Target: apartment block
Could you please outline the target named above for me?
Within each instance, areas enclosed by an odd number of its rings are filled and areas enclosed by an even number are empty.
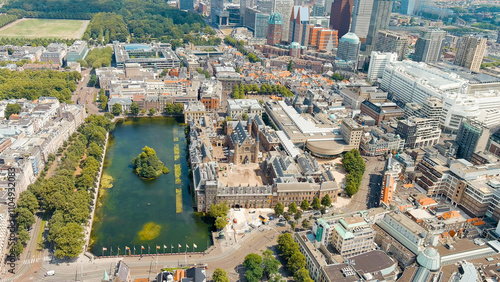
[[[372,51],[371,54],[367,80],[371,82],[375,82],[378,80],[376,79],[381,79],[386,65],[391,62],[395,62],[397,59],[397,53],[386,52],[384,53],[377,51]]]
[[[368,133],[364,134],[361,140],[360,147],[360,151],[362,155],[371,156],[380,156],[385,155],[393,151],[399,152],[404,149],[405,140],[397,134],[393,133],[386,133],[378,128],[374,128]]]
[[[480,68],[486,49],[487,38],[480,38],[472,36],[462,36],[459,41],[457,47],[457,52],[455,57],[454,64],[470,69],[471,71],[478,72]]]
[[[374,240],[375,233],[372,227],[361,217],[349,217],[338,220],[340,221],[335,226],[332,234],[331,243],[340,255],[341,255],[345,258],[349,258],[358,255],[371,251],[375,249]]]
[[[310,26],[309,37],[309,46],[321,50],[327,50],[331,51],[334,48],[338,46],[338,31],[326,28],[319,26]]]
[[[424,147],[433,146],[438,143],[440,137],[441,131],[438,120],[426,118],[412,116],[407,119],[399,121],[398,126],[396,132],[405,140],[405,146],[409,148],[419,148]]]
[[[388,30],[380,30],[377,34],[376,41],[374,46],[373,51],[386,52],[397,53],[397,60],[403,60],[409,43],[408,35],[404,33],[397,32]]]

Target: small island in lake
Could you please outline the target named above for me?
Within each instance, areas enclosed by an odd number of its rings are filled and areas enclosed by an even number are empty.
[[[136,174],[142,178],[149,179],[153,179],[163,174],[167,174],[169,171],[160,160],[157,156],[155,150],[146,146],[141,150],[144,151],[132,160],[134,170]]]

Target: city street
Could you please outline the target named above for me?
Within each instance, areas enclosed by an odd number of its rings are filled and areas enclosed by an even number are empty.
[[[131,273],[133,278],[154,278],[155,274],[165,267],[176,267],[187,264],[208,264],[207,276],[211,276],[215,268],[219,267],[225,269],[228,273],[229,281],[235,281],[240,280],[241,273],[237,272],[246,255],[252,252],[259,253],[267,248],[271,248],[276,242],[278,235],[290,227],[276,226],[274,224],[260,228],[265,231],[256,230],[239,238],[237,243],[228,248],[221,248],[216,241],[216,248],[212,250],[207,254],[161,256],[128,257],[96,259],[92,261],[83,254],[77,259],[70,262],[53,259],[49,261],[40,260],[35,263],[21,261],[23,268],[19,267],[16,275],[7,279],[3,279],[0,281],[101,281],[105,268],[109,274],[114,273],[116,265],[119,260],[123,260],[130,267]],[[54,270],[56,274],[47,278],[43,275],[50,270]]]
[[[378,157],[369,157],[363,156],[363,159],[365,159],[366,168],[364,173],[362,179],[358,193],[353,196],[351,200],[351,204],[341,209],[342,212],[351,212],[368,209],[369,208],[377,207],[379,202],[381,188],[382,178],[382,173],[385,165],[385,161],[380,161]]]
[[[95,95],[99,92],[99,89],[92,87],[87,87],[90,77],[90,69],[87,69],[81,72],[83,80],[78,83],[77,88],[73,95],[72,100],[73,103],[76,104],[78,103],[84,105],[88,110],[88,114],[103,114],[98,107],[94,103],[94,99]]]

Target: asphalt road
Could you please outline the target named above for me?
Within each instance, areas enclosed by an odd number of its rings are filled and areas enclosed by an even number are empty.
[[[70,262],[53,260],[53,261],[43,261],[43,259],[36,263],[32,263],[20,268],[17,274],[9,279],[3,279],[0,281],[101,281],[105,269],[109,273],[114,273],[116,265],[118,261],[123,259],[129,267],[133,278],[148,277],[152,279],[158,271],[165,267],[176,267],[185,263],[186,259],[188,264],[208,264],[209,268],[206,275],[211,276],[215,268],[219,267],[226,270],[231,281],[237,281],[241,279],[242,271],[241,263],[246,255],[253,252],[258,253],[266,249],[275,246],[278,235],[289,228],[271,225],[264,231],[256,231],[245,235],[245,238],[240,238],[237,244],[224,250],[219,247],[212,251],[208,254],[161,256],[157,258],[153,256],[140,258],[136,257],[128,257],[96,259],[92,261],[86,257],[82,255],[76,260]],[[49,270],[55,270],[55,276],[46,277],[43,275]]]
[[[359,190],[351,199],[351,203],[347,206],[341,209],[343,213],[347,212],[351,212],[363,210],[370,208],[377,207],[379,203],[382,179],[382,173],[385,165],[385,161],[383,161],[379,158],[375,157],[369,157],[363,156],[363,159],[365,159],[366,167],[365,172],[363,175]]]
[[[73,93],[72,102],[75,104],[79,103],[84,105],[88,110],[88,114],[103,114],[94,102],[94,98],[99,89],[92,87],[87,87],[90,77],[90,69],[86,69],[88,70],[82,71],[82,76],[83,80],[77,85],[77,90]]]
[[[37,238],[40,231],[43,227],[41,225],[42,219],[37,216],[36,221],[32,229],[29,233],[31,237],[19,261],[17,261],[14,275],[6,272],[8,267],[9,266],[4,267],[4,271],[2,274],[2,280],[3,282],[5,277],[10,278],[5,281],[29,281],[28,277],[30,273],[38,272],[46,255],[46,251],[38,246],[37,242]]]

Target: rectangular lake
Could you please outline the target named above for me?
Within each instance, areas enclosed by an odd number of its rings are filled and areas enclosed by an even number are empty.
[[[151,253],[155,253],[156,245],[162,246],[157,252],[162,253],[166,244],[165,252],[170,253],[172,244],[174,253],[178,251],[178,245],[181,244],[180,252],[184,252],[187,244],[189,252],[193,251],[193,243],[199,247],[194,251],[204,251],[211,242],[210,233],[212,226],[194,212],[189,187],[186,140],[183,126],[175,118],[136,118],[118,122],[110,138],[108,145],[103,175],[110,175],[113,179],[113,187],[109,189],[101,188],[102,197],[96,211],[91,238],[93,242],[92,252],[99,256],[103,254],[103,248],[107,248],[103,255],[109,256],[112,249],[115,256],[119,247],[122,256],[127,245],[133,255],[135,246],[137,255],[141,253],[141,246],[145,247],[142,254],[147,254],[149,245]],[[141,153],[144,146],[152,147],[170,172],[152,180],[144,180],[135,175],[132,168],[132,159]]]

